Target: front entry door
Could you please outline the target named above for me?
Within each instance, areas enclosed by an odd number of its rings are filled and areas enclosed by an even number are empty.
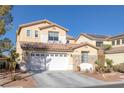
[[[82,54],[82,63],[88,63],[88,51],[83,51]]]

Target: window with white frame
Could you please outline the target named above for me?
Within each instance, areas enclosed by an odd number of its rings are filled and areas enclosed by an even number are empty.
[[[35,30],[35,37],[38,37],[38,32],[39,31]]]
[[[36,56],[40,56],[40,54],[36,54]]]
[[[31,56],[35,56],[35,54],[33,53],[31,53]]]
[[[112,45],[115,45],[115,40],[113,40],[112,43]]]
[[[120,45],[120,39],[117,40],[117,45]]]
[[[31,31],[29,30],[27,30],[27,36],[31,36]]]
[[[60,34],[57,32],[48,32],[48,40],[51,41],[58,41],[59,39],[58,35]]]
[[[61,55],[60,53],[60,57],[63,57],[62,53]]]
[[[122,44],[124,44],[124,39],[122,39]]]
[[[103,42],[102,41],[100,42],[96,42],[96,46],[98,47],[102,47],[103,46]]]

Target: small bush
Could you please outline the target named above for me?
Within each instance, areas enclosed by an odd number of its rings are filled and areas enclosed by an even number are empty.
[[[112,68],[108,67],[104,67],[103,70],[104,73],[110,73],[112,70]]]
[[[108,67],[103,66],[105,67],[96,66],[95,69],[97,72],[104,73],[110,73],[112,70],[112,68]]]
[[[96,59],[95,64],[98,65],[99,61],[97,60]]]
[[[119,65],[113,65],[113,71],[118,72],[119,70]]]
[[[113,65],[113,61],[110,59],[106,59],[106,62],[107,66],[112,67]]]
[[[111,49],[112,46],[108,44],[104,44],[103,47],[104,50],[108,50]]]
[[[119,66],[119,72],[120,72],[124,73],[124,63],[120,63]]]

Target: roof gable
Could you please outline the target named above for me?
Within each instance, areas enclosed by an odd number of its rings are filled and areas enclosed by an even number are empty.
[[[124,33],[121,34],[109,37],[107,40],[111,40],[124,38]]]
[[[98,50],[98,49],[100,49],[95,46],[91,44],[87,43],[82,43],[78,45],[72,48],[75,49],[85,46],[89,46]]]
[[[42,28],[43,29],[53,26],[56,26],[66,31],[67,31],[69,30],[59,25],[48,20],[45,19],[43,20],[33,22],[20,25],[17,32],[18,36],[20,34],[21,28],[22,28],[35,25],[43,23],[48,23],[50,25],[42,27],[40,29]]]
[[[91,34],[81,33],[80,35],[76,40],[77,40],[81,37],[80,36],[83,36],[91,40],[102,41],[106,39],[107,37],[108,39],[108,36],[95,34]]]

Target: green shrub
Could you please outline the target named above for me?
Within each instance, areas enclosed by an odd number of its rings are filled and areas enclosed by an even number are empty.
[[[118,72],[119,70],[119,65],[113,65],[113,71],[114,71]]]
[[[97,60],[95,62],[96,65],[95,68],[96,71],[102,73],[110,73],[112,70],[112,65],[113,61],[109,59],[106,59],[106,62],[107,66],[102,65],[104,64],[100,65],[102,64]]]
[[[112,70],[112,68],[108,66],[107,67],[103,67],[103,72],[106,73],[110,73]]]
[[[113,65],[113,61],[110,59],[106,59],[106,62],[107,66],[112,67]]]
[[[99,61],[97,60],[96,59],[95,64],[98,65]]]
[[[124,73],[124,63],[120,63],[119,66],[119,72],[120,72]]]
[[[108,50],[111,49],[112,46],[109,44],[104,44],[103,47],[104,50]]]
[[[97,72],[104,73],[110,73],[112,70],[112,68],[108,66],[109,67],[103,66],[105,67],[97,66],[96,65],[95,69]]]

